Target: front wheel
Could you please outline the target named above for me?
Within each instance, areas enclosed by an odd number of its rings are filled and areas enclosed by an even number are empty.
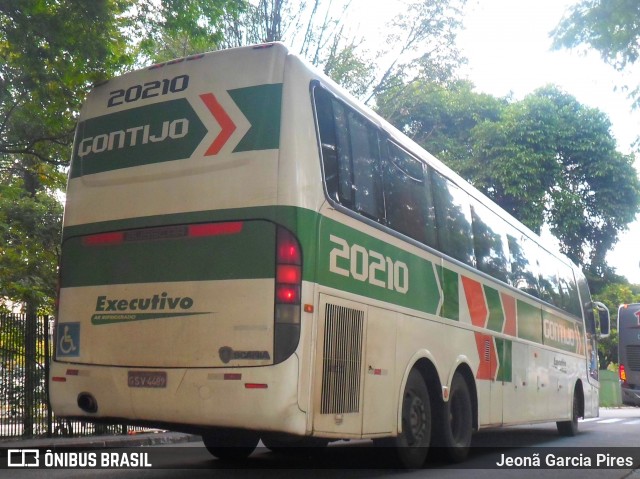
[[[424,464],[428,453],[431,437],[431,427],[432,423],[429,393],[423,378],[418,370],[413,369],[409,375],[403,396],[402,413],[402,431],[397,437],[375,441],[376,445],[389,448],[394,458],[402,467],[410,469],[421,468]]]
[[[258,434],[249,431],[235,430],[220,430],[202,435],[202,439],[207,450],[214,456],[222,460],[239,460],[247,458],[257,447],[259,440]]]

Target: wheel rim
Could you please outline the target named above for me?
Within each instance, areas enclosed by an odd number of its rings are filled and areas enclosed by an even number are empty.
[[[405,423],[405,427],[408,446],[420,446],[424,441],[426,432],[427,418],[427,411],[424,403],[421,398],[410,392],[407,396],[405,400],[406,409],[408,413]]]

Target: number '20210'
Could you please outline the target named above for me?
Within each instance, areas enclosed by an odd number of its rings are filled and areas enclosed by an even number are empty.
[[[174,78],[150,81],[143,84],[133,85],[126,89],[118,89],[110,92],[107,107],[112,107],[141,100],[147,99],[172,93],[177,93],[186,90],[189,84],[189,75],[179,75]]]
[[[407,265],[401,261],[396,261],[373,250],[369,250],[358,244],[349,245],[347,241],[334,235],[330,235],[330,241],[336,245],[330,252],[330,263],[329,268],[331,272],[363,282],[367,282],[372,285],[406,294],[409,288],[409,273]]]

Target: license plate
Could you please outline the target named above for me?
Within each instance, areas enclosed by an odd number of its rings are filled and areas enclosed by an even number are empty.
[[[128,371],[128,386],[134,388],[165,388],[167,384],[167,374],[163,371]]]

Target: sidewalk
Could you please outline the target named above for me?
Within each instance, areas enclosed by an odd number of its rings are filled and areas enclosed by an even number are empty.
[[[0,438],[0,448],[19,448],[23,449],[28,448],[45,448],[54,450],[58,448],[96,448],[129,447],[161,445],[173,444],[200,441],[200,436],[176,432],[159,432],[155,433],[143,433],[124,435],[87,436],[77,437],[60,437],[27,439],[23,440],[17,439],[12,439],[5,441]]]

